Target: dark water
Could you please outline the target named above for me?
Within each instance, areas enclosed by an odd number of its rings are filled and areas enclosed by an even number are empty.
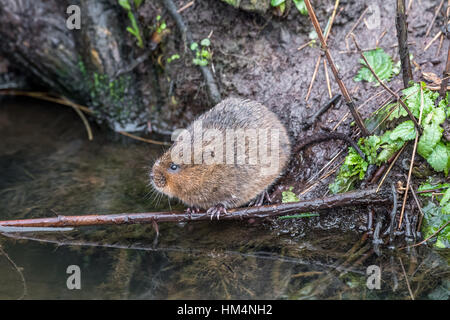
[[[151,225],[84,227],[69,232],[24,234],[0,234],[0,299],[7,299],[64,299],[258,299],[411,299],[448,299],[450,290],[448,251],[439,251],[426,247],[392,251],[386,248],[376,255],[371,241],[364,238],[362,233],[337,230],[302,232],[302,236],[293,235],[292,228],[284,230],[267,222],[258,223],[213,221],[176,225],[168,223],[160,224],[159,246],[154,246],[155,233]],[[0,220],[66,215],[144,212],[180,207],[177,203],[152,195],[147,184],[147,172],[154,158],[162,152],[161,148],[119,137],[94,128],[94,141],[88,141],[82,122],[70,108],[43,103],[38,100],[0,100]],[[68,289],[67,282],[72,273],[67,273],[68,266],[79,266],[81,289]],[[367,268],[375,265],[380,272],[379,288],[368,286]]]

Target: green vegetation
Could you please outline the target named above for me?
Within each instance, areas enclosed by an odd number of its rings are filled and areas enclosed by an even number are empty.
[[[382,48],[376,48],[378,49],[368,51],[363,53],[370,65],[374,70],[377,75],[381,80],[385,80],[389,81],[393,76],[399,73],[400,69],[398,64],[394,66],[392,59]],[[360,81],[375,82],[377,87],[379,84],[376,79],[371,72],[367,67],[364,60],[360,58],[360,63],[363,65],[354,79],[354,81]]]
[[[132,11],[131,4],[130,6],[129,0],[118,0],[119,5],[127,11],[128,17],[131,23],[131,26],[128,26],[126,30],[133,35],[136,39],[139,47],[143,49],[144,46],[142,38],[141,33],[138,26],[137,21]],[[139,7],[143,0],[134,0],[135,7]]]
[[[101,114],[106,115],[115,121],[120,122],[129,120],[131,113],[129,109],[130,105],[134,105],[135,101],[129,101],[129,98],[126,93],[127,89],[132,87],[131,78],[129,75],[122,75],[113,80],[108,77],[108,75],[95,72],[91,74],[88,73],[85,65],[80,57],[78,65],[84,79],[84,82],[90,94],[91,100],[91,106],[96,116],[101,118]]]
[[[299,12],[303,15],[308,15],[308,12],[306,6],[304,2],[304,0],[293,0],[294,3]]]
[[[209,48],[211,43],[209,38],[206,38],[200,41],[200,48],[197,42],[195,42],[191,43],[190,48],[195,54],[195,58],[194,56],[193,62],[195,65],[204,66],[208,65],[209,61],[210,61],[212,56],[210,51]]]
[[[292,0],[292,1],[295,5],[298,11],[303,15],[308,15],[308,12],[305,5],[304,0]],[[286,0],[271,0],[271,6],[274,7],[278,7],[278,8],[282,14],[285,12],[286,6]]]
[[[319,214],[317,213],[304,213],[302,214],[290,215],[282,216],[278,218],[279,220],[294,219],[300,218],[315,217],[319,216]]]
[[[415,139],[417,132],[412,120],[403,120],[399,124],[398,120],[407,119],[407,112],[397,103],[384,105],[378,112],[384,118],[398,123],[393,130],[386,130],[382,135],[373,135],[359,139],[358,145],[366,156],[366,161],[351,147],[333,183],[329,185],[330,191],[334,193],[345,192],[354,188],[356,182],[363,179],[369,164],[381,165],[386,162],[399,150],[403,147],[406,142]],[[423,99],[421,122],[423,132],[418,140],[417,153],[425,159],[435,172],[443,172],[447,177],[450,167],[450,143],[443,138],[443,130],[441,126],[450,112],[449,95],[436,105],[439,94],[428,90],[423,82],[413,84],[402,91],[404,102],[414,116],[419,119]],[[436,184],[426,183],[420,187],[419,191],[438,189],[443,189],[443,195],[438,197],[439,206],[430,201],[423,209],[425,216],[425,221],[422,229],[425,237],[429,236],[450,219],[450,183]],[[450,230],[443,230],[439,235],[436,247],[449,247]]]
[[[448,94],[446,99],[442,100],[436,108],[435,104],[438,94],[427,89],[424,83],[415,83],[410,87],[403,90],[402,93],[406,97],[405,103],[415,117],[419,118],[421,102],[421,86],[424,101],[421,124],[423,128],[423,133],[418,141],[417,151],[428,163],[436,172],[444,172],[447,177],[450,167],[450,143],[445,141],[442,137],[443,133],[443,129],[440,125],[446,120],[446,113],[450,112],[450,108],[448,105]],[[353,148],[349,147],[349,153],[339,171],[334,183],[330,184],[330,190],[334,193],[344,192],[353,189],[355,182],[364,178],[368,165],[371,164],[381,165],[391,158],[396,152],[402,148],[405,142],[415,139],[416,135],[416,130],[412,120],[405,120],[397,125],[393,130],[387,130],[381,135],[374,135],[359,139],[358,144],[366,156],[366,160],[362,159],[357,152]],[[389,119],[393,120],[407,115],[406,111],[398,104],[389,104],[381,108],[381,113],[386,114],[390,114]]]
[[[173,54],[171,57],[167,58],[167,63],[170,63],[175,60],[180,59],[180,55],[178,54]]]
[[[422,230],[425,239],[434,234],[440,228],[450,220],[450,183],[438,183],[426,182],[418,188],[418,192],[431,191],[426,193],[420,193],[421,196],[430,198],[425,207],[421,208],[424,214],[424,223]],[[446,227],[440,232],[437,237],[434,245],[438,248],[450,248],[450,228]],[[433,198],[438,201],[439,205],[433,202]],[[433,192],[439,193],[434,196]]]
[[[300,201],[296,194],[292,192],[293,188],[292,185],[287,191],[283,191],[282,194],[282,203],[296,202]],[[319,214],[317,213],[301,213],[303,214],[290,215],[282,216],[278,218],[279,220],[290,219],[295,219],[299,218],[312,217],[319,216]]]
[[[287,191],[283,191],[282,194],[282,203],[296,202],[300,201],[298,197],[292,192],[293,188],[292,185]]]
[[[156,30],[157,33],[160,34],[167,28],[166,22],[163,19],[161,22],[161,17],[159,14],[156,18],[157,23]]]

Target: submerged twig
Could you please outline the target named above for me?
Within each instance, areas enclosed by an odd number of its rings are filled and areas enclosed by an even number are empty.
[[[412,300],[414,300],[414,296],[411,289],[407,275],[402,261],[400,257],[399,256],[399,260],[402,270],[402,271],[404,275],[408,290],[409,293]]]
[[[447,221],[446,223],[441,226],[438,230],[428,237],[422,241],[413,245],[405,247],[398,248],[401,249],[410,248],[414,247],[419,246],[425,243],[432,238],[436,236],[445,228],[450,224],[450,221]]]
[[[17,272],[19,275],[21,279],[23,287],[23,291],[21,296],[17,299],[19,300],[22,300],[27,294],[27,288],[25,279],[23,274],[21,270],[3,249],[1,245],[0,246],[0,254],[4,255],[6,258]]]

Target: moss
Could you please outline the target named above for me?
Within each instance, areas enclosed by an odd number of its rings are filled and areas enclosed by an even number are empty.
[[[123,75],[111,80],[107,74],[103,74],[96,72],[89,74],[83,61],[80,59],[78,63],[79,68],[83,77],[83,81],[89,94],[90,100],[90,106],[99,120],[107,119],[110,123],[115,122],[122,123],[129,122],[134,115],[132,111],[137,106],[137,102],[132,99],[135,95],[129,95],[127,88],[133,88],[134,86],[130,75]]]

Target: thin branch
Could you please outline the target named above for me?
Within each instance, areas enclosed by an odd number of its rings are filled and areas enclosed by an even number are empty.
[[[428,36],[434,24],[436,18],[444,3],[444,0],[442,0],[438,6],[433,17],[427,30],[425,34],[425,37],[429,37]]]
[[[144,138],[134,135],[124,131],[118,131],[118,133],[131,138],[137,140],[153,144],[161,145],[165,145],[169,146],[172,144],[168,142],[163,142],[155,140]]]
[[[357,111],[354,103],[350,96],[348,91],[340,76],[327,45],[319,23],[309,0],[305,0],[305,4],[314,27],[322,45],[322,47],[325,52],[325,54],[336,81],[353,116],[357,125],[360,129],[363,136],[367,136],[369,133],[365,127],[361,117]]]
[[[393,159],[382,179],[378,186],[376,190],[377,190],[377,193],[383,184],[387,176],[391,170],[393,166],[396,162],[399,157],[405,148],[407,144],[406,142],[403,147],[399,150]],[[371,183],[372,182],[376,182],[378,180],[372,179]],[[378,176],[376,172],[375,176]]]
[[[399,259],[403,274],[404,274],[405,279],[409,293],[412,300],[415,300],[411,289],[407,275],[402,261],[400,257],[399,258]]]
[[[318,110],[310,117],[305,120],[302,124],[303,126],[303,130],[306,130],[312,126],[322,114],[329,110],[332,106],[334,106],[338,104],[341,97],[341,95],[339,94],[333,97],[328,101]]]
[[[416,231],[419,231],[421,226],[422,220],[424,216],[420,202],[412,186],[412,184],[410,184],[410,189],[417,206],[418,209],[420,213],[420,218],[417,226]]]
[[[373,204],[385,204],[391,201],[388,195],[381,195],[376,193],[374,188],[366,190],[359,190],[316,199],[254,207],[248,207],[232,209],[228,209],[226,214],[220,216],[220,220],[238,220],[254,218],[265,218],[296,213],[302,213],[334,208]],[[210,215],[205,212],[149,212],[147,213],[127,213],[107,215],[96,215],[62,216],[43,218],[0,221],[0,226],[27,227],[67,227],[101,225],[111,225],[130,224],[160,222],[184,222],[206,220],[211,221]]]
[[[336,0],[335,3],[334,9],[331,16],[330,17],[328,24],[325,31],[325,42],[327,41],[333,24],[337,9],[339,5],[339,0]],[[314,84],[322,57],[320,54],[317,60],[313,75],[308,90],[305,100],[306,101],[308,101],[313,85]]]
[[[414,116],[406,105],[402,100],[399,95],[392,90],[381,80],[372,67],[363,53],[353,33],[352,36],[355,45],[357,49],[365,63],[367,67],[382,87],[394,97],[402,106],[408,114],[409,117],[413,122],[416,128],[419,132],[421,135],[422,133],[422,129],[421,127],[417,121]]]
[[[432,238],[436,236],[445,228],[450,224],[450,221],[448,221],[443,225],[438,229],[438,230],[428,237],[422,241],[413,245],[405,247],[398,248],[401,249],[410,248],[414,247],[419,246],[425,243]]]
[[[398,226],[399,230],[401,227],[402,221],[406,205],[407,196],[408,196],[411,177],[417,147],[419,136],[418,132],[416,135],[413,150],[411,158],[410,166],[407,179],[404,197]],[[420,91],[421,89],[421,104],[419,118],[419,122],[420,120],[421,122],[424,105],[424,104],[423,90],[421,86]]]
[[[396,23],[397,35],[399,47],[399,52],[401,64],[404,88],[408,87],[409,83],[413,78],[410,59],[409,54],[408,42],[407,37],[408,30],[407,29],[407,24],[405,10],[405,0],[397,0],[397,8]]]
[[[446,92],[448,89],[447,85],[449,77],[450,77],[450,33],[448,19],[448,11],[450,11],[450,5],[448,5],[446,17],[446,21],[445,26],[447,30],[447,35],[446,33],[448,44],[448,48],[446,65],[445,69],[443,73],[443,79],[441,83],[440,91],[440,95],[442,99],[445,99]]]

